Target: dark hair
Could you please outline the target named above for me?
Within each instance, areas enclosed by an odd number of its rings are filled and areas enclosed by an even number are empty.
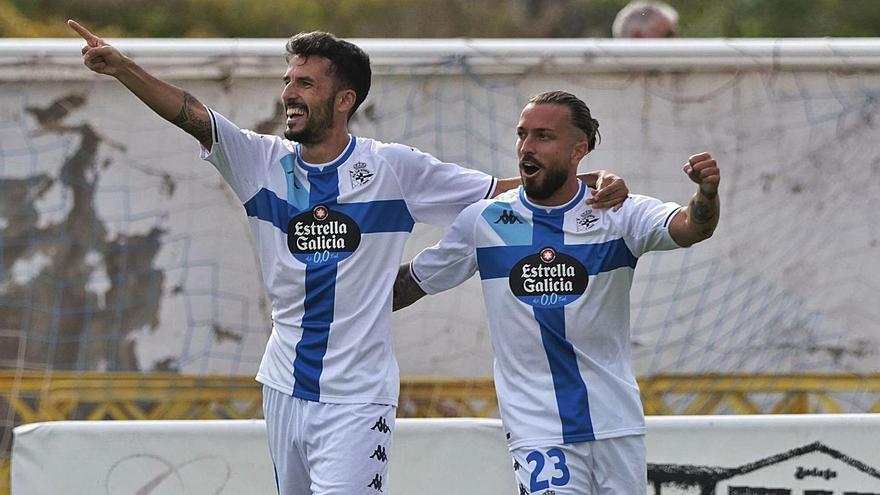
[[[331,75],[336,81],[336,90],[351,89],[355,91],[356,95],[355,103],[348,115],[349,120],[366,98],[371,84],[371,71],[369,57],[362,49],[351,43],[337,38],[331,33],[315,31],[306,33],[300,33],[290,38],[285,46],[289,59],[294,56],[308,57],[313,55],[327,58],[331,63]]]
[[[569,108],[573,125],[584,132],[588,139],[588,151],[592,151],[599,142],[601,142],[601,137],[598,131],[599,123],[596,119],[592,118],[590,110],[585,103],[574,95],[563,91],[551,91],[538,94],[532,97],[529,101],[530,104],[556,104],[565,106]]]

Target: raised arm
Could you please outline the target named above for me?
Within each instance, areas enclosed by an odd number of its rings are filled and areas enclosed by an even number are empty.
[[[162,117],[194,137],[206,148],[210,148],[212,144],[210,117],[206,108],[194,97],[185,91],[152,76],[131,59],[75,21],[68,19],[67,24],[85,40],[86,44],[82,49],[84,65],[94,72],[114,77],[150,108]]]
[[[688,161],[683,167],[683,171],[694,182],[698,185],[697,191],[692,197],[687,207],[681,209],[672,220],[669,226],[669,232],[675,242],[681,246],[686,247],[711,237],[718,223],[720,210],[718,191],[720,179],[720,172],[716,162],[709,153],[704,152],[690,157]]]
[[[616,212],[628,197],[629,191],[624,179],[611,172],[604,170],[598,170],[577,175],[581,180],[585,182],[587,186],[596,190],[591,197],[586,202],[598,209],[612,208]],[[521,177],[498,179],[492,198],[506,191],[521,186]]]
[[[415,281],[412,276],[410,268],[410,263],[405,263],[400,266],[393,288],[393,312],[407,307],[426,295],[426,294]]]

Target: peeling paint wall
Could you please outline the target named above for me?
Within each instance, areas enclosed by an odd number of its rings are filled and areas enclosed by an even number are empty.
[[[102,370],[185,370],[190,372],[253,373],[268,332],[268,316],[252,253],[227,264],[231,270],[247,274],[248,284],[218,268],[218,255],[203,250],[209,243],[236,253],[251,251],[245,221],[218,174],[197,159],[198,145],[150,113],[113,82],[89,84],[4,85],[0,94],[5,106],[19,102],[13,112],[4,114],[0,163],[0,328],[19,330],[19,338],[5,338],[0,349],[0,362],[29,369]],[[223,319],[224,295],[257,304],[252,314]],[[216,238],[235,235],[222,229],[231,222],[239,225],[238,235],[225,246]],[[224,286],[250,288],[254,292],[241,296],[224,293]],[[226,212],[206,223],[219,203]],[[166,141],[165,134],[181,134]]]
[[[15,345],[7,345],[0,349],[0,359],[12,362],[19,358],[20,346],[24,348],[22,367],[33,368],[90,370],[101,369],[117,371],[140,369],[129,335],[139,327],[157,327],[164,274],[153,265],[164,232],[158,225],[142,235],[110,235],[97,211],[95,193],[100,174],[110,163],[101,163],[99,153],[105,143],[93,126],[87,123],[67,124],[67,116],[88,102],[85,96],[68,93],[42,106],[25,106],[25,115],[34,121],[29,133],[51,137],[72,136],[74,145],[53,175],[42,173],[19,179],[0,179],[0,213],[4,218],[2,264],[5,273],[12,273],[12,277],[3,277],[0,326],[21,329],[23,338]],[[41,226],[37,204],[54,186],[65,200],[65,215]],[[95,278],[106,282],[96,286]]]

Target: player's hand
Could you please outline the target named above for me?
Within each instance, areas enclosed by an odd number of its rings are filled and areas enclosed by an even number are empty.
[[[124,57],[119,50],[108,44],[103,40],[75,21],[69,19],[66,24],[81,36],[85,40],[86,44],[82,49],[83,61],[85,66],[96,73],[114,76],[124,63]]]
[[[683,167],[684,172],[694,183],[698,184],[702,193],[714,196],[717,192],[720,181],[720,171],[716,162],[707,151],[691,156],[688,161]]]
[[[586,203],[598,209],[612,208],[613,211],[617,211],[623,204],[628,197],[629,191],[624,179],[611,172],[602,170],[599,173],[596,183],[596,189],[591,191],[592,197],[587,199]]]

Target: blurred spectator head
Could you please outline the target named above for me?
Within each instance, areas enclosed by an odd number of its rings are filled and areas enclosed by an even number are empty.
[[[676,36],[679,17],[677,11],[665,3],[657,1],[645,1],[639,0],[628,3],[617,15],[612,26],[612,33],[615,38],[667,38]]]

